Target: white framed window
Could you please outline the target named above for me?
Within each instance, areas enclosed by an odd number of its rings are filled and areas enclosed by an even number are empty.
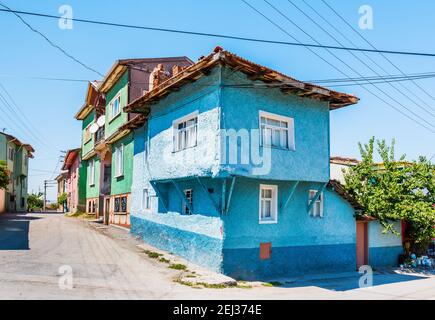
[[[259,208],[259,224],[269,224],[278,223],[278,186],[274,185],[260,185]]]
[[[193,209],[193,191],[192,189],[188,189],[183,191],[187,200],[190,204]],[[183,214],[188,215],[192,214],[189,208],[183,200]]]
[[[110,104],[110,119],[112,119],[116,117],[121,111],[121,97],[119,93],[112,101]]]
[[[123,170],[124,168],[124,145],[121,144],[121,145],[115,148],[114,156],[115,158],[115,177],[119,177],[123,176],[124,172]]]
[[[95,160],[91,160],[89,163],[89,185],[91,186],[95,185]]]
[[[295,150],[294,127],[294,119],[287,117],[274,114],[262,111],[259,112],[260,122],[260,140],[261,146],[266,147],[271,147],[290,150]]]
[[[10,161],[14,161],[15,151],[13,147],[8,147],[8,158]]]
[[[84,139],[84,144],[88,143],[92,138],[92,135],[90,131],[90,126],[91,128],[92,123],[88,125],[85,129],[83,135],[84,133],[83,141]]]
[[[142,201],[142,209],[145,210],[150,210],[150,202],[151,198],[149,192],[149,191],[146,187],[144,190],[143,188]]]
[[[187,116],[177,120],[173,122],[174,136],[173,135],[174,147],[174,151],[179,151],[193,147],[197,146],[197,130],[198,116],[198,112],[195,112]]]
[[[323,207],[324,199],[323,192],[322,192],[319,197],[316,201],[312,208],[310,212],[310,216],[315,217],[323,217]],[[314,199],[318,191],[319,190],[310,190],[309,193],[309,204],[311,203],[312,199]]]

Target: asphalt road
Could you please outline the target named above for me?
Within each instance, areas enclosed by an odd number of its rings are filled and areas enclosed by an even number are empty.
[[[250,289],[233,288],[229,289],[196,289],[173,282],[179,271],[173,270],[139,252],[137,248],[126,239],[109,237],[87,226],[83,221],[57,214],[2,214],[0,218],[0,299],[435,299],[435,276],[424,276],[384,274],[375,276],[373,288],[358,289],[358,279],[354,277],[297,282],[284,288],[258,286]]]

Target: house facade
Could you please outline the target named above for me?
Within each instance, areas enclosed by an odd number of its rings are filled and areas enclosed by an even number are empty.
[[[15,137],[4,133],[0,133],[0,160],[7,168],[10,174],[10,180],[9,185],[6,190],[0,190],[0,213],[5,212],[23,212],[27,211],[28,181],[28,173],[29,159],[33,158],[34,149],[31,145],[23,143]]]
[[[64,163],[62,169],[64,173],[65,186],[64,188],[67,195],[67,204],[66,202],[67,211],[71,213],[85,212],[86,208],[86,178],[81,178],[81,176],[86,177],[86,167],[82,165],[81,160],[81,148],[76,148],[78,149],[68,150],[65,156]]]
[[[184,257],[191,261],[237,278],[254,279],[316,272],[356,270],[357,264],[357,233],[354,206],[336,191],[330,181],[329,118],[330,111],[357,103],[356,97],[298,81],[273,70],[248,61],[217,47],[214,52],[159,85],[127,106],[124,111],[143,114],[141,118],[125,127],[134,131],[134,152],[131,211],[131,232],[152,245]]]
[[[133,173],[133,161],[134,147],[132,130],[128,128],[127,124],[135,123],[137,114],[124,112],[123,107],[144,94],[158,81],[171,77],[174,72],[193,63],[185,57],[173,57],[175,58],[141,59],[118,60],[102,81],[90,89],[94,91],[91,95],[88,91],[88,99],[85,105],[79,112],[76,118],[83,121],[83,133],[82,154],[83,164],[86,168],[86,212],[95,214],[107,224],[114,224],[126,227],[130,226],[131,189]],[[91,100],[96,100],[99,105],[93,105]]]

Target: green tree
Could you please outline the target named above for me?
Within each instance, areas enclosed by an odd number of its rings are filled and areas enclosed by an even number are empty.
[[[64,205],[67,201],[67,193],[63,192],[65,193],[63,193],[59,195],[57,201],[58,199],[58,204],[60,205]]]
[[[384,228],[385,233],[389,232],[398,233],[393,227],[393,221],[404,220],[409,224],[408,235],[412,242],[413,250],[420,253],[426,248],[429,241],[435,237],[435,210],[434,206],[435,200],[435,166],[424,157],[420,157],[418,161],[406,162],[404,155],[395,160],[394,139],[389,147],[384,140],[376,141],[377,152],[382,160],[382,164],[376,164],[374,160],[375,138],[373,137],[366,145],[359,144],[362,161],[345,173],[346,188],[349,193],[358,200],[364,209],[364,214],[377,218]]]
[[[43,194],[41,193],[37,193],[39,194],[30,194],[27,199],[28,211],[32,212],[33,211],[36,209],[40,209],[43,208],[43,200],[42,198]]]
[[[0,161],[0,189],[7,189],[10,180],[9,176],[10,172],[8,170],[5,162],[4,161]]]

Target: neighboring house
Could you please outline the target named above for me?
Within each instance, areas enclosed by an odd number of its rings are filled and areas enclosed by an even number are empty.
[[[55,179],[57,182],[57,199],[64,193],[66,193],[66,172],[61,172]],[[67,203],[63,203],[65,204],[63,206],[59,206],[57,210],[59,212],[68,212],[68,208]]]
[[[87,169],[87,182],[86,195],[87,201],[86,212],[95,213],[107,223],[116,224],[126,227],[130,227],[130,198],[133,170],[133,134],[131,129],[123,126],[128,123],[135,123],[137,114],[123,112],[123,107],[132,101],[142,96],[160,82],[165,80],[194,62],[185,57],[176,57],[172,58],[165,58],[129,59],[117,61],[102,81],[90,89],[94,93],[88,93],[88,101],[90,96],[96,97],[98,105],[93,104],[89,100],[76,116],[76,118],[83,121],[83,131],[82,158]]]
[[[387,234],[383,234],[383,226],[375,219],[367,216],[363,216],[357,219],[356,224],[357,266],[370,265],[376,267],[393,266],[397,266],[398,260],[398,256],[403,253],[403,226],[401,221],[394,222],[394,228],[398,235],[395,235],[390,232]],[[355,211],[351,213],[356,216],[356,211],[361,211],[360,205],[345,192],[344,187],[345,182],[344,177],[344,173],[348,171],[351,167],[357,165],[359,161],[351,158],[337,157],[332,157],[330,161],[331,163],[331,184],[336,192],[349,201]],[[376,164],[376,168],[383,169],[383,164]]]
[[[67,194],[67,204],[68,212],[72,213],[81,212],[85,212],[86,208],[86,179],[79,179],[82,175],[86,176],[86,167],[81,165],[81,150],[79,147],[78,149],[68,150],[65,156],[64,163],[62,169],[65,173],[65,191]]]
[[[28,181],[29,158],[33,158],[34,150],[31,145],[23,143],[13,136],[0,132],[0,161],[4,163],[10,173],[10,182],[7,190],[0,190],[0,213],[5,212],[23,212],[27,211]]]
[[[354,271],[357,266],[357,244],[355,209],[349,201],[335,191],[330,179],[329,128],[330,111],[358,103],[357,97],[299,81],[263,66],[248,61],[218,47],[215,51],[132,102],[123,110],[143,114],[123,127],[134,131],[134,162],[131,211],[131,232],[152,245],[179,255],[215,271],[246,279],[264,278],[318,272]]]
[[[357,159],[341,157],[335,156],[336,157],[331,157],[330,162],[330,171],[331,179],[332,179],[336,180],[342,184],[345,184],[344,173],[344,172],[348,171],[349,168],[358,164],[359,162]]]

